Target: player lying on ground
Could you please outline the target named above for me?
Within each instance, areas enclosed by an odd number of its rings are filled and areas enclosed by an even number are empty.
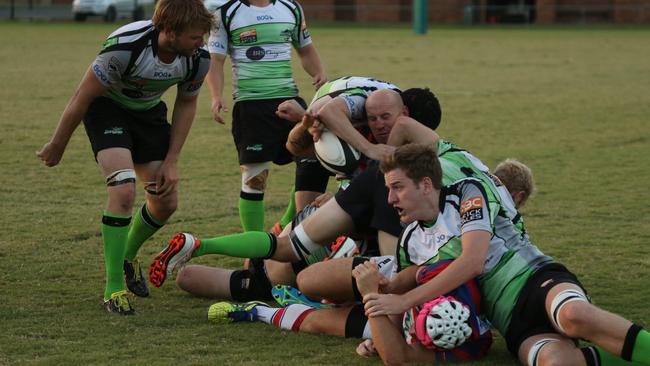
[[[477,280],[471,280],[442,297],[416,306],[393,318],[382,316],[370,320],[365,316],[362,304],[348,305],[326,309],[318,309],[302,304],[292,304],[282,308],[273,308],[261,302],[252,302],[241,304],[235,304],[224,302],[213,304],[208,311],[208,319],[218,323],[225,323],[241,321],[261,321],[286,330],[369,339],[359,345],[358,352],[363,356],[372,356],[375,344],[381,358],[388,364],[398,364],[406,362],[467,361],[479,359],[485,356],[492,342],[492,337],[488,327],[478,315],[481,311],[481,302]],[[376,263],[368,261],[356,267],[353,273],[362,296],[379,292],[381,276]],[[422,285],[432,279],[451,262],[445,261],[421,267],[413,279],[414,284]]]
[[[370,253],[395,254],[396,240],[402,228],[395,212],[386,204],[383,181],[379,185],[380,192],[373,195],[365,181],[354,185],[355,189],[349,195],[339,191],[335,200],[327,203],[327,208],[319,210],[319,214],[305,228],[305,232],[323,244],[329,243],[339,236],[365,232],[371,237],[376,232],[379,248],[370,246]],[[265,299],[269,294],[270,285],[281,284],[293,285],[295,281],[295,275],[304,265],[298,267],[268,260],[257,259],[252,261],[249,268],[237,271],[205,266],[188,266],[178,275],[177,284],[184,290],[198,296],[246,301],[253,299]],[[395,119],[406,111],[398,94],[383,95],[379,93],[374,97],[369,99],[367,104],[370,131],[383,131],[387,128],[391,129]],[[411,102],[411,106],[408,110],[416,113],[425,124],[438,126],[441,113],[438,100],[428,89],[412,89],[403,98]],[[167,264],[161,280],[158,273],[151,281],[155,284],[160,285],[168,273],[181,265],[182,261]],[[288,245],[290,238],[286,235],[275,235],[280,245]],[[249,245],[248,240],[255,240],[259,234],[244,234],[241,239],[246,240],[243,245]],[[387,136],[382,135],[376,139],[383,143],[387,142]],[[203,240],[203,245],[212,246],[213,240]],[[379,203],[373,210],[373,200]],[[212,249],[208,248],[205,253],[210,255]],[[222,238],[228,241],[237,237]],[[222,239],[213,243],[222,244]],[[198,257],[200,250],[193,255]],[[259,233],[267,237],[267,233]],[[180,259],[185,257],[175,256]]]
[[[495,214],[487,203],[486,186],[476,179],[466,178],[443,188],[441,182],[441,168],[435,153],[429,146],[408,144],[397,149],[392,158],[380,164],[389,190],[389,201],[398,211],[403,222],[413,221],[404,231],[400,239],[400,256],[403,261],[408,255],[411,261],[420,264],[441,259],[455,259],[450,265],[432,280],[401,295],[373,293],[363,296],[366,314],[371,318],[382,315],[398,314],[415,305],[446,292],[478,276],[484,307],[488,320],[504,336],[509,350],[523,363],[530,365],[621,365],[621,359],[633,362],[638,365],[650,365],[650,333],[626,319],[592,305],[578,279],[565,267],[544,254],[530,242],[526,235],[520,235],[510,219]],[[583,348],[577,347],[576,339],[586,339],[593,345]]]
[[[387,246],[382,244],[380,235],[380,254],[395,254],[396,237],[401,230],[396,212],[386,204],[386,190],[383,180],[383,176],[371,168],[358,177],[359,183],[338,194],[335,200],[331,200],[321,207],[316,214],[308,218],[294,229],[288,237],[278,237],[264,233],[246,233],[208,239],[198,242],[193,237],[180,234],[157,257],[150,270],[150,279],[154,285],[161,285],[167,275],[184,264],[193,256],[208,254],[223,254],[233,256],[256,258],[268,256],[270,250],[272,259],[291,262],[302,260],[312,252],[319,249],[322,244],[329,243],[341,234],[354,232],[369,226],[381,230],[385,228],[395,236],[386,235]],[[416,138],[410,135],[423,135],[423,130],[427,130],[445,164],[445,178],[449,183],[472,174],[494,185],[491,178],[486,175],[487,169],[480,161],[465,151],[438,138],[435,133],[413,120],[393,112],[391,117],[385,123],[395,124],[395,139]],[[401,99],[394,91],[383,90],[373,93],[368,100],[368,105],[377,100],[389,110],[403,110],[399,106]],[[352,287],[353,283],[349,275],[351,268],[349,264],[346,270],[332,271],[332,278],[344,276],[337,283],[346,280],[349,284],[341,295],[342,300],[353,296]],[[333,293],[334,289],[323,288],[321,284],[314,286],[329,294]],[[491,192],[492,200],[496,200],[497,190],[503,188],[494,186],[495,193]],[[385,99],[392,100],[395,105],[385,103]],[[387,220],[388,216],[395,219]]]

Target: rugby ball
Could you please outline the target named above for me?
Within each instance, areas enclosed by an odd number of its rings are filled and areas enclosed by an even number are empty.
[[[360,152],[333,133],[327,130],[323,130],[318,141],[314,145],[315,153],[317,158],[326,169],[336,174],[348,175],[355,171],[358,165],[361,156]]]

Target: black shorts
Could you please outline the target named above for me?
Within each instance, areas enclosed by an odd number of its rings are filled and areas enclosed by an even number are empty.
[[[399,236],[403,228],[396,210],[388,204],[388,191],[385,186],[383,174],[379,171],[377,162],[372,161],[366,169],[351,181],[346,190],[338,192],[334,197],[342,209],[352,217],[357,232],[369,232],[373,230],[380,230],[395,236]]]
[[[95,158],[98,152],[104,149],[118,147],[126,148],[131,151],[133,162],[139,164],[154,161],[164,160],[168,152],[171,130],[167,118],[167,107],[162,101],[151,109],[143,111],[134,111],[125,108],[107,97],[98,97],[91,103],[83,120],[85,129],[90,141]]]
[[[307,107],[303,99],[299,97],[287,98],[261,100],[248,100],[236,102],[233,108],[232,119],[232,134],[237,150],[240,164],[258,163],[271,161],[279,165],[283,165],[293,161],[293,157],[285,147],[289,133],[295,124],[287,120],[279,118],[275,113],[280,103],[286,100],[294,99],[306,109]]]
[[[508,349],[515,357],[518,357],[518,351],[522,343],[528,338],[535,335],[545,333],[557,333],[548,316],[545,306],[547,294],[553,286],[562,283],[571,283],[577,285],[586,293],[582,285],[574,274],[569,271],[566,267],[558,263],[550,263],[543,266],[534,273],[528,280],[520,292],[518,299],[513,310],[509,328],[505,337]],[[541,286],[548,280],[552,280],[553,282],[544,287]]]
[[[329,179],[333,174],[324,168],[316,158],[300,158],[296,160],[295,185],[295,191],[311,191],[324,193],[327,187]]]

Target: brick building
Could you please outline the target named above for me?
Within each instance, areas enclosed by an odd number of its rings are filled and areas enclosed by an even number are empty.
[[[525,23],[547,24],[562,23],[609,23],[644,24],[650,23],[650,0],[428,0],[428,15],[429,23],[446,24]],[[300,0],[305,10],[307,19],[322,21],[379,22],[411,22],[413,0]]]

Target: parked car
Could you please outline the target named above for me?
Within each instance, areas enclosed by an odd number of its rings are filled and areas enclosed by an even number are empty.
[[[73,0],[72,7],[73,16],[75,21],[85,21],[88,16],[101,16],[107,22],[113,22],[120,17],[131,17],[135,20],[143,20],[146,16],[144,6],[153,4],[153,0]]]

